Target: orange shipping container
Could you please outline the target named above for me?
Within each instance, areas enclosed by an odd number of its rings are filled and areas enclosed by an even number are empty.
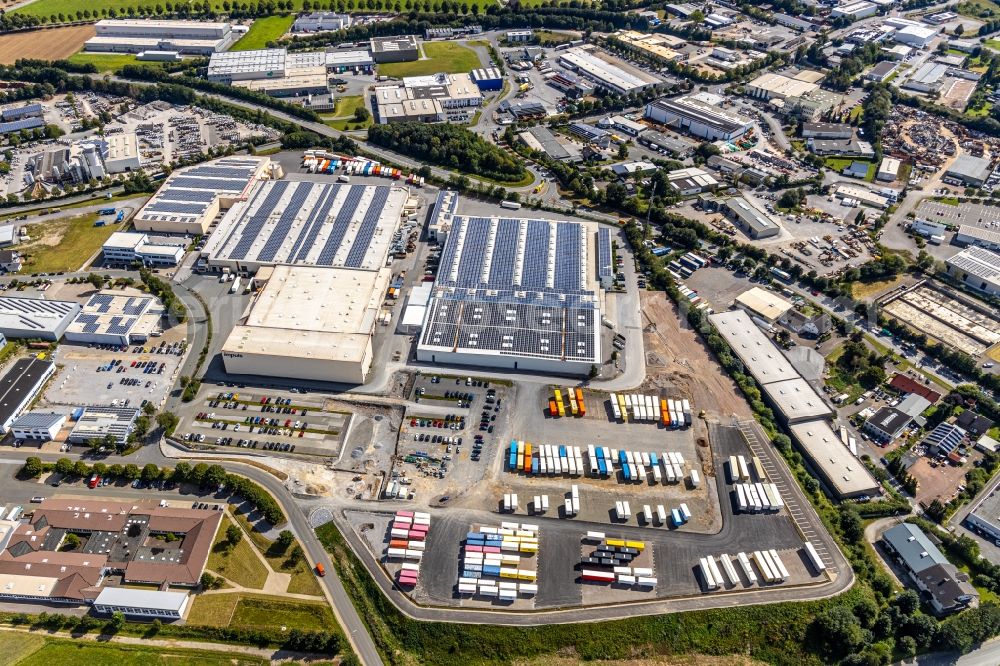
[[[549,408],[550,416],[558,416],[558,412],[555,400],[549,399]]]
[[[579,416],[586,416],[586,410],[585,403],[582,391],[579,387],[575,389],[576,400],[578,404]]]
[[[396,539],[390,541],[389,548],[407,548],[408,544],[408,540],[394,540]]]

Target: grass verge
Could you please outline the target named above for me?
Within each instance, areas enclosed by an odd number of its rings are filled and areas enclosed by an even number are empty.
[[[242,540],[234,547],[229,546],[226,539],[226,530],[233,524],[228,517],[224,517],[217,534],[216,540],[211,550],[207,566],[211,570],[240,586],[252,589],[262,589],[267,579],[268,573],[266,568],[253,551],[253,546],[246,540]]]
[[[68,61],[72,63],[80,65],[87,64],[92,64],[96,66],[100,72],[115,72],[126,65],[139,63],[136,56],[131,54],[115,54],[87,53],[81,51],[69,57]]]
[[[303,555],[301,547],[297,541],[283,553],[276,542],[269,539],[264,535],[254,529],[244,515],[238,514],[236,520],[250,536],[250,540],[257,549],[264,556],[268,563],[275,572],[291,574],[291,578],[287,589],[287,593],[322,596],[322,591],[314,573]]]
[[[100,217],[95,213],[77,217],[30,225],[27,227],[31,240],[17,248],[25,258],[22,273],[49,272],[67,272],[79,270],[102,246],[119,225],[111,224],[96,228],[93,223]]]
[[[414,76],[421,76],[439,73],[468,73],[482,65],[476,52],[455,42],[425,42],[423,46],[424,58],[417,61],[381,64],[378,68],[378,73],[383,76],[397,77]]]
[[[269,663],[266,659],[235,653],[226,653],[158,646],[150,647],[117,643],[104,643],[67,640],[31,635],[30,639],[40,638],[43,644],[27,656],[17,661],[6,662],[23,666],[50,666],[54,664],[86,664],[90,666],[144,666],[165,665],[206,666],[244,666],[261,665]],[[21,637],[5,632],[0,641],[6,649],[8,642],[20,641]]]
[[[339,631],[331,609],[324,601],[311,602],[266,595],[234,592],[221,594],[200,595],[195,598],[187,621],[188,624],[235,629],[271,630],[287,631],[294,628],[304,631]]]

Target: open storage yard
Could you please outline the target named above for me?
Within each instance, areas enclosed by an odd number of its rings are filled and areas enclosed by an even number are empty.
[[[0,64],[12,64],[18,59],[30,58],[34,59],[53,60],[66,58],[80,50],[86,40],[94,36],[96,31],[93,25],[81,25],[23,32],[18,32],[0,35]],[[73,6],[74,13],[77,7]]]
[[[930,283],[924,282],[893,296],[881,305],[883,312],[894,317],[917,331],[924,333],[975,358],[980,357],[1000,341],[1000,320],[985,307],[974,307],[964,299]]]
[[[18,246],[17,250],[25,257],[22,273],[65,272],[80,270],[86,263],[99,254],[102,246],[118,227],[112,224],[94,226],[100,216],[96,213],[27,226],[31,240]]]

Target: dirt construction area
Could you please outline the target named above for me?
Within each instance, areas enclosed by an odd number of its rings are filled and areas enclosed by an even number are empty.
[[[65,58],[79,51],[86,40],[94,36],[96,31],[94,25],[84,25],[25,32],[0,36],[0,64],[13,64],[17,59],[26,58],[53,60]]]
[[[638,392],[648,392],[653,389],[669,389],[690,398],[693,412],[705,411],[708,418],[726,422],[734,415],[741,419],[753,417],[738,388],[724,373],[696,333],[687,326],[685,317],[677,313],[676,305],[669,301],[665,293],[643,291],[640,299],[643,316],[643,337],[646,356],[647,379]],[[694,418],[694,430],[699,437],[705,435],[700,420]]]

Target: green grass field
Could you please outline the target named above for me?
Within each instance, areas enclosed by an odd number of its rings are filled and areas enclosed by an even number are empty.
[[[1000,16],[1000,6],[990,0],[966,0],[957,4],[955,11],[960,14],[966,16],[985,19],[994,18]]]
[[[77,217],[30,225],[28,228],[31,240],[17,248],[25,257],[22,273],[73,271],[79,270],[90,257],[96,254],[119,225],[110,224],[102,227],[95,227],[94,222],[100,217],[95,213]]]
[[[247,34],[238,41],[230,50],[237,51],[264,49],[269,42],[276,40],[288,31],[294,21],[294,16],[272,16],[255,20]]]
[[[847,168],[854,162],[860,162],[865,163],[869,166],[864,181],[871,182],[874,178],[877,171],[877,165],[866,161],[848,158],[829,157],[825,159],[825,164],[827,168],[841,174]]]
[[[226,529],[233,523],[226,517],[221,524],[207,564],[208,568],[240,586],[253,589],[261,589],[266,581],[268,573],[266,568],[253,551],[253,545],[245,538],[234,547],[228,547],[226,543]]]
[[[187,620],[187,624],[223,627],[263,629],[297,628],[306,631],[337,631],[338,627],[331,610],[324,601],[308,602],[264,595],[251,595],[236,592],[225,594],[200,595],[195,598]]]
[[[336,100],[335,108],[332,113],[322,115],[325,124],[333,128],[341,131],[345,131],[349,129],[363,129],[371,126],[373,120],[369,115],[369,119],[363,123],[359,123],[354,119],[354,114],[357,109],[364,107],[364,96],[349,96],[341,97]]]
[[[100,72],[114,72],[126,65],[139,63],[135,55],[127,54],[110,54],[88,53],[80,52],[69,57],[68,61],[75,64],[92,64],[96,66]]]
[[[378,66],[378,73],[383,76],[397,77],[430,75],[441,72],[446,73],[468,73],[482,65],[476,52],[455,42],[425,42],[423,45],[424,59],[408,62],[382,64]]]
[[[17,664],[21,666],[49,666],[76,663],[91,666],[224,666],[254,666],[270,663],[265,659],[230,653],[162,647],[152,647],[55,639],[38,635],[22,635],[5,632],[0,638],[0,643],[4,648],[4,657],[0,659],[0,664]],[[12,654],[17,657],[17,661],[4,661]]]

